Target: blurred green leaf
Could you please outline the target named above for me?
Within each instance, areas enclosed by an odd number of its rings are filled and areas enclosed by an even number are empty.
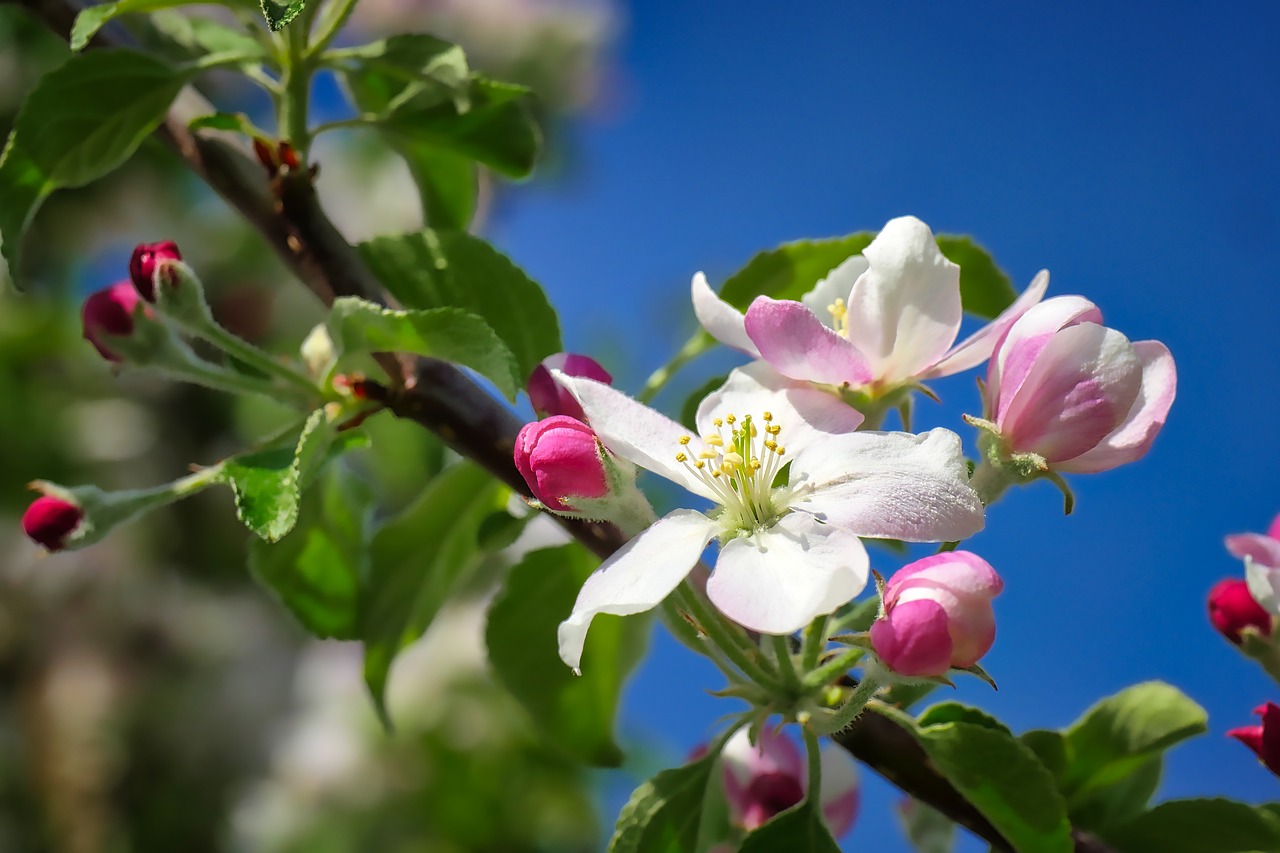
[[[776,816],[748,835],[738,853],[839,853],[840,848],[832,837],[818,809],[814,808],[807,797],[802,803]]]
[[[1142,813],[1159,786],[1162,777],[1163,759],[1159,754],[1148,758],[1133,771],[1112,784],[1093,788],[1068,800],[1069,814],[1074,825],[1099,833],[1105,832],[1108,828],[1132,820]]]
[[[118,2],[94,5],[83,9],[77,14],[68,38],[71,51],[80,51],[99,30],[112,20],[124,14],[141,13],[148,13],[210,0],[118,0]]]
[[[385,309],[373,303],[353,297],[343,297],[334,302],[327,323],[330,335],[339,354],[379,352],[405,352],[454,362],[471,368],[487,378],[508,398],[513,399],[522,382],[522,370],[516,364],[511,352],[483,319],[458,308],[444,307],[405,311]]]
[[[935,237],[940,250],[949,259],[960,266],[960,286],[963,311],[991,320],[998,315],[1016,299],[1017,294],[1008,276],[999,267],[988,252],[968,236],[940,234]]]
[[[477,564],[479,556],[478,535],[485,518],[504,505],[508,491],[487,472],[468,462],[459,462],[437,475],[411,505],[375,532],[370,549],[368,582],[361,606],[361,634],[365,642],[365,678],[378,711],[387,723],[384,693],[392,662],[401,649],[421,636],[464,575]]]
[[[191,130],[210,129],[242,133],[248,136],[253,134],[253,127],[244,114],[217,112],[192,119],[187,125]]]
[[[1163,803],[1130,822],[1104,832],[1105,839],[1121,851],[1158,851],[1162,853],[1242,853],[1280,850],[1280,820],[1265,809],[1223,799],[1187,799]]]
[[[810,290],[834,268],[847,258],[860,253],[874,238],[876,232],[858,232],[842,237],[791,242],[757,254],[744,267],[725,282],[720,293],[722,299],[744,312],[757,295],[766,295],[772,298],[797,300]]]
[[[484,319],[516,358],[516,386],[521,386],[544,357],[563,349],[556,313],[539,285],[487,241],[463,231],[425,229],[416,233],[376,238],[359,246],[361,255],[391,294],[408,309],[459,308]]]
[[[214,20],[175,11],[161,11],[154,14],[151,19],[155,29],[172,41],[186,59],[198,63],[234,64],[247,63],[268,63],[272,61],[272,57],[263,44],[243,31]]]
[[[1065,738],[1060,732],[1049,730],[1030,730],[1019,735],[1019,740],[1036,754],[1040,760],[1056,777],[1061,778],[1065,772],[1068,764],[1068,758]]]
[[[404,159],[417,186],[421,201],[424,222],[432,228],[467,230],[475,213],[478,195],[478,179],[476,166],[469,158],[424,144],[405,141],[392,137],[389,143]]]
[[[608,848],[608,853],[689,853],[696,850],[704,798],[719,756],[710,751],[705,757],[681,767],[661,771],[636,789],[619,815],[614,834]]]
[[[619,766],[623,756],[613,737],[614,721],[624,680],[643,654],[650,622],[648,613],[628,617],[598,616],[593,622],[584,653],[581,676],[575,676],[558,656],[557,625],[570,614],[581,586],[600,563],[580,545],[572,544],[530,552],[510,573],[503,590],[490,609],[486,637],[491,665],[497,678],[528,711],[536,724],[553,742],[580,761],[599,766]]]
[[[956,702],[949,701],[930,706],[917,717],[917,726],[926,727],[953,722],[962,722],[978,725],[1005,733],[1010,734],[1008,727],[994,717],[979,709]]]
[[[709,379],[687,396],[681,407],[679,421],[692,431],[697,431],[696,418],[697,409],[705,397],[722,386],[727,378],[727,374],[722,374]]]
[[[355,47],[330,51],[323,61],[329,63],[337,62],[343,67],[348,83],[361,109],[370,113],[388,114],[411,101],[418,106],[433,106],[444,101],[453,104],[458,112],[465,112],[470,104],[470,70],[463,50],[456,45],[426,34],[412,33],[398,35]]]
[[[955,823],[940,812],[921,801],[909,798],[898,805],[895,809],[906,835],[917,853],[949,853],[953,850]]]
[[[260,0],[262,12],[270,30],[275,32],[280,30],[294,20],[304,8],[306,4],[305,0],[291,0],[286,4],[277,3],[272,0]]]
[[[172,101],[193,71],[180,72],[142,52],[122,49],[102,49],[75,55],[60,67],[42,77],[20,109],[0,162],[0,235],[11,278],[18,280],[22,236],[41,203],[56,189],[81,186],[106,175],[127,160],[164,117]]]

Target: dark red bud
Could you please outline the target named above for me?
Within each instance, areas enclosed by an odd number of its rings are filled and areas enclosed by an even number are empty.
[[[280,162],[291,170],[297,170],[300,166],[300,160],[294,147],[288,141],[281,141],[278,147]]]
[[[169,240],[155,243],[140,244],[134,250],[129,265],[130,278],[140,294],[149,302],[155,303],[154,273],[158,263],[165,260],[183,260],[177,244]]]
[[[22,517],[22,527],[27,536],[50,551],[58,551],[65,547],[65,539],[80,523],[83,518],[83,512],[79,507],[61,499],[45,495],[32,502]]]
[[[266,171],[273,177],[278,167],[274,151],[266,140],[254,136],[252,143],[253,149],[257,158]]]
[[[1210,621],[1221,634],[1233,643],[1239,645],[1242,641],[1241,633],[1247,626],[1254,626],[1264,637],[1272,633],[1272,617],[1257,602],[1250,593],[1246,582],[1241,579],[1225,579],[1214,586],[1208,595],[1208,608]]]
[[[1254,713],[1261,717],[1261,725],[1236,728],[1228,731],[1227,736],[1235,738],[1253,750],[1264,765],[1273,773],[1280,777],[1280,707],[1270,701],[1255,709]]]
[[[121,356],[109,348],[105,341],[105,336],[128,337],[134,332],[134,315],[141,296],[130,282],[122,281],[90,295],[85,301],[82,308],[83,335],[105,359],[115,362],[123,361]]]

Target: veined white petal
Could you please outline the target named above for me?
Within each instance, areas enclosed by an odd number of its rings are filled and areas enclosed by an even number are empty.
[[[865,257],[860,254],[850,256],[833,269],[808,292],[801,297],[800,301],[807,307],[826,325],[834,328],[830,308],[838,298],[847,305],[855,282],[868,268],[868,263]]]
[[[687,575],[715,533],[715,524],[704,515],[692,510],[676,510],[655,523],[631,540],[608,559],[587,579],[578,595],[571,616],[559,625],[558,635],[560,656],[567,665],[578,671],[585,639],[591,621],[598,614],[629,615],[649,610],[661,603]]]
[[[703,273],[699,272],[694,275],[691,285],[692,300],[695,316],[706,331],[721,343],[755,357],[759,357],[758,350],[745,331],[743,314],[723,300],[711,289]]]

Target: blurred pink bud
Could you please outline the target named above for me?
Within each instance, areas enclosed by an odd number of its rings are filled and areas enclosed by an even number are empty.
[[[1056,471],[1082,473],[1100,472],[1137,459],[1146,453],[1163,425],[1176,391],[1176,370],[1168,349],[1157,341],[1130,342],[1123,334],[1101,325],[1102,317],[1096,306],[1079,296],[1055,297],[1032,307],[1015,322],[997,346],[989,366],[986,388],[986,417],[995,423],[1009,451],[1038,454]]]
[[[555,415],[565,415],[582,421],[586,420],[582,407],[572,395],[555,381],[551,371],[558,370],[570,376],[588,378],[610,385],[613,380],[611,375],[593,359],[584,355],[560,353],[548,357],[535,368],[528,381],[527,390],[531,403],[539,418]]]
[[[78,527],[83,518],[83,511],[73,503],[51,496],[43,495],[32,502],[23,515],[21,522],[24,533],[31,539],[51,552],[62,550],[65,546],[66,537]]]
[[[135,326],[134,314],[141,297],[130,282],[123,281],[91,294],[85,301],[82,308],[83,337],[90,342],[105,359],[115,362],[122,362],[122,356],[111,349],[106,342],[106,336],[128,337],[133,334]]]
[[[1280,777],[1280,707],[1271,701],[1255,709],[1254,713],[1261,717],[1261,725],[1241,727],[1229,730],[1227,736],[1235,738],[1253,750],[1264,765],[1276,775]]]
[[[975,664],[992,646],[995,636],[995,623],[991,601],[1003,588],[1003,581],[988,563],[969,551],[955,551],[933,555],[909,564],[894,574],[885,587],[883,599],[884,616],[871,625],[870,636],[873,649],[884,664],[897,673],[908,676],[941,676],[951,668],[966,668]]]
[[[799,749],[781,730],[767,727],[761,730],[757,745],[752,748],[746,729],[737,731],[725,745],[721,758],[726,797],[732,820],[749,831],[804,800],[808,784],[807,763]],[[854,763],[845,750],[828,743],[821,752],[821,787],[822,813],[833,835],[839,838],[850,830],[856,817],[860,795]]]
[[[160,241],[162,242],[140,244],[134,248],[129,264],[129,272],[132,283],[139,293],[146,301],[154,303],[156,299],[154,275],[157,264],[166,260],[183,260],[178,246],[172,241]]]
[[[514,450],[514,462],[537,499],[553,510],[574,511],[573,498],[599,498],[605,496],[609,488],[598,439],[590,427],[571,417],[560,415],[524,425],[517,437]]]
[[[1264,636],[1269,636],[1273,630],[1272,618],[1253,597],[1244,579],[1225,579],[1216,584],[1209,593],[1208,600],[1209,617],[1213,626],[1230,641],[1238,645],[1242,642],[1241,633],[1246,627],[1253,626]]]
[[[1224,539],[1226,548],[1233,556],[1244,560],[1247,586],[1252,597],[1264,611],[1274,616],[1280,616],[1280,514],[1273,521],[1267,534],[1247,533],[1229,535]]]

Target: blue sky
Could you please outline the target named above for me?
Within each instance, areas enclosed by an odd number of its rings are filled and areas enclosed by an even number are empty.
[[[1280,417],[1276,247],[1280,226],[1280,57],[1273,45],[1280,12],[1270,3],[877,4],[833,2],[777,4],[704,0],[634,4],[620,47],[618,80],[600,115],[575,128],[575,173],[565,181],[534,184],[510,196],[490,235],[546,287],[562,312],[569,347],[599,353],[630,391],[694,328],[687,300],[688,277],[701,268],[716,285],[756,251],[789,240],[879,227],[891,216],[914,213],[938,231],[973,233],[1022,288],[1042,266],[1051,270],[1050,294],[1082,293],[1100,305],[1107,322],[1135,339],[1159,338],[1172,349],[1179,369],[1179,392],[1168,425],[1145,460],[1109,473],[1073,479],[1078,511],[1063,518],[1058,492],[1044,483],[1014,492],[989,512],[987,530],[968,543],[1007,579],[997,606],[999,637],[986,662],[1001,691],[964,683],[956,698],[981,704],[1019,729],[1066,725],[1095,700],[1134,682],[1156,678],[1176,684],[1209,710],[1211,733],[1172,752],[1159,798],[1222,794],[1254,801],[1280,799],[1280,784],[1222,732],[1252,722],[1251,709],[1280,690],[1210,630],[1203,596],[1216,580],[1241,571],[1220,545],[1224,533],[1263,529],[1280,507],[1280,459],[1271,451]],[[733,708],[702,692],[720,685],[717,675],[663,639],[629,691],[625,716],[630,732],[680,753],[712,734],[715,717]],[[937,383],[944,405],[920,401],[918,426],[949,426],[972,441],[958,414],[979,410],[972,374]],[[863,816],[847,843],[905,850],[886,810],[896,795],[869,780]],[[691,387],[728,362],[692,364],[681,378]]]

